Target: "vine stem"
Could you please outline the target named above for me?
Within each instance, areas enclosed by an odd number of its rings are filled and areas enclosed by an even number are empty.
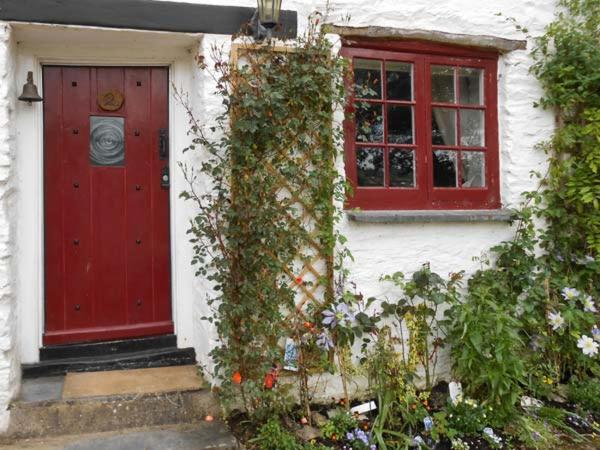
[[[338,359],[338,362],[340,370],[340,374],[344,395],[344,403],[346,410],[350,410],[350,404],[347,383],[347,372],[345,363],[344,358],[342,354],[342,350],[337,347],[336,351]]]

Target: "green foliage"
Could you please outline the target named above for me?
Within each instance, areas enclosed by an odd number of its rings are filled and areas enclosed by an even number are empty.
[[[549,174],[543,181],[543,192],[534,199],[543,204],[538,213],[549,223],[549,229],[542,245],[551,253],[557,252],[566,257],[598,254],[600,250],[600,178],[598,172],[600,157],[600,46],[600,0],[561,0],[559,4],[560,10],[556,20],[548,26],[545,35],[539,38],[533,54],[537,61],[532,70],[544,87],[545,95],[540,102],[542,106],[556,111],[561,125],[552,140],[545,146],[550,158]]]
[[[592,413],[600,417],[600,381],[589,379],[584,381],[574,381],[569,384],[568,395],[569,401],[578,405],[584,410]]]
[[[559,448],[560,437],[548,423],[541,419],[535,417],[524,415],[519,415],[516,419],[509,430],[526,448],[541,450],[545,450],[555,448]]]
[[[525,377],[525,368],[523,359],[524,343],[519,331],[521,327],[520,321],[513,316],[509,308],[496,296],[494,285],[496,281],[493,271],[484,271],[477,274],[469,283],[469,292],[464,302],[456,304],[445,313],[448,319],[448,338],[452,345],[451,351],[455,373],[467,383],[466,392],[477,399],[485,399],[486,403],[494,408],[498,418],[509,418],[514,411],[516,402],[521,392]]]
[[[354,416],[347,411],[344,410],[340,410],[320,428],[324,437],[333,441],[338,440],[344,437],[348,431],[355,429],[358,425],[358,423]]]
[[[459,399],[455,402],[449,402],[445,410],[446,429],[453,430],[449,435],[449,437],[469,435],[478,435],[490,422],[490,413],[493,408],[483,406],[473,399],[467,398]]]
[[[428,406],[428,392],[419,393],[413,383],[414,373],[407,365],[402,354],[395,349],[398,340],[392,336],[390,328],[384,326],[380,331],[375,344],[365,359],[364,363],[369,379],[369,383],[372,394],[377,398],[378,408],[378,414],[374,421],[372,429],[374,439],[379,446],[384,449],[402,445],[406,442],[408,436],[412,435],[418,428],[425,417],[429,415]]]
[[[540,180],[540,189],[525,194],[526,204],[513,218],[517,226],[515,239],[492,248],[492,257],[469,282],[469,292],[464,302],[456,305],[449,311],[450,329],[449,335],[455,372],[463,381],[469,394],[494,406],[500,422],[510,418],[519,394],[525,390],[542,397],[550,395],[556,385],[574,377],[581,381],[600,375],[597,355],[583,353],[577,344],[583,336],[592,337],[594,326],[598,322],[597,303],[599,297],[600,207],[600,64],[600,0],[560,0],[556,19],[536,41],[532,71],[544,87],[545,93],[538,105],[556,112],[558,126],[552,139],[540,146],[548,155],[549,170],[545,175],[536,174]],[[527,420],[522,426],[535,428],[536,423]]]
[[[382,277],[383,281],[391,282],[397,287],[402,289],[402,295],[393,302],[386,301],[382,303],[382,318],[390,319],[395,328],[395,335],[399,337],[405,351],[402,352],[403,363],[407,372],[414,372],[419,364],[425,369],[425,390],[431,389],[434,384],[439,351],[444,342],[442,337],[444,332],[443,323],[438,320],[439,312],[442,306],[454,304],[458,298],[457,290],[460,285],[462,273],[452,275],[451,279],[447,282],[437,274],[431,271],[429,264],[425,264],[419,271],[415,272],[410,280],[406,281],[403,274],[399,272]],[[409,333],[405,337],[405,328]]]
[[[316,444],[300,442],[294,435],[282,427],[278,419],[272,418],[268,422],[261,426],[256,437],[250,440],[250,443],[254,445],[261,450],[328,450],[328,447]]]
[[[333,114],[344,98],[343,80],[346,66],[342,58],[333,55],[330,44],[313,22],[306,36],[299,38],[292,49],[282,51],[269,42],[262,45],[242,47],[239,51],[244,63],[232,61],[218,49],[212,49],[217,89],[225,110],[211,126],[200,125],[188,106],[193,143],[188,150],[201,150],[198,166],[181,166],[190,188],[180,196],[195,202],[198,211],[188,230],[194,253],[192,262],[197,274],[211,283],[214,294],[207,300],[214,313],[205,318],[214,325],[219,337],[219,344],[211,352],[224,401],[236,401],[239,394],[246,410],[261,422],[272,413],[278,397],[263,387],[265,376],[273,366],[282,365],[283,352],[279,344],[287,337],[295,338],[306,331],[302,324],[307,320],[296,313],[294,281],[312,291],[314,284],[321,284],[326,292],[326,303],[333,300],[331,276],[324,276],[315,282],[302,281],[298,264],[311,258],[308,251],[316,241],[332,262],[334,245],[341,239],[333,227],[337,217],[334,206],[344,195],[344,184],[334,166],[342,136],[341,129],[333,126]],[[322,358],[312,339],[302,357],[302,370],[311,366],[310,359],[320,365]],[[316,227],[314,231],[305,226],[298,204],[311,205]],[[320,316],[320,311],[314,309],[305,312],[314,317]],[[282,185],[282,180],[294,188],[292,193]],[[308,350],[317,352],[314,358],[309,357]],[[307,386],[301,383],[301,391],[305,393]],[[207,69],[204,60],[200,60],[201,67]],[[332,263],[326,269],[332,273]],[[185,97],[179,96],[186,107]],[[205,188],[200,184],[209,180]]]

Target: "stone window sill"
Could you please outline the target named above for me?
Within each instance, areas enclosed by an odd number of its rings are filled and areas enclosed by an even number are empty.
[[[346,210],[345,212],[350,221],[368,223],[469,223],[492,222],[509,222],[513,212],[507,209],[501,209],[497,210],[415,210],[393,211],[374,211]]]

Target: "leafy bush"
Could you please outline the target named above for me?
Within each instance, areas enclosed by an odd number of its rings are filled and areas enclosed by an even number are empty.
[[[454,431],[450,436],[459,435],[472,435],[479,434],[489,423],[490,418],[488,414],[492,411],[491,407],[485,407],[475,400],[468,398],[459,399],[455,402],[449,402],[446,408],[445,412],[446,428]]]
[[[302,445],[298,441],[294,435],[283,429],[278,419],[272,418],[267,423],[260,427],[257,436],[250,441],[256,445],[262,450],[298,450],[302,449]]]
[[[382,317],[391,321],[394,328],[394,337],[400,340],[403,347],[403,363],[408,372],[415,372],[419,364],[424,369],[425,375],[425,389],[430,390],[435,382],[436,371],[440,349],[444,343],[443,336],[444,332],[443,323],[438,320],[440,311],[443,306],[456,303],[462,273],[452,274],[451,279],[447,281],[431,270],[429,264],[424,264],[421,269],[415,272],[410,280],[406,280],[403,273],[399,272],[382,277],[382,281],[391,282],[403,292],[396,301],[386,301],[382,303]]]
[[[446,313],[448,320],[448,339],[450,343],[454,370],[457,376],[465,382],[466,393],[475,398],[481,399],[496,410],[495,414],[501,421],[509,418],[515,409],[515,405],[521,393],[525,378],[525,367],[523,355],[524,341],[519,332],[521,325],[520,321],[512,315],[510,309],[493,293],[494,275],[492,271],[483,272],[476,275],[469,283],[469,292],[464,301],[454,305]]]
[[[282,427],[278,419],[272,418],[265,424],[261,426],[256,437],[249,441],[261,450],[329,450],[328,447],[311,443],[305,443],[301,442],[292,434]]]
[[[338,440],[342,438],[351,430],[357,427],[358,423],[354,416],[353,416],[347,411],[340,411],[336,414],[321,427],[322,432],[324,437],[331,440]]]
[[[596,415],[600,415],[600,381],[589,379],[584,381],[574,381],[569,384],[568,395],[569,401],[580,405],[583,409],[593,413]]]

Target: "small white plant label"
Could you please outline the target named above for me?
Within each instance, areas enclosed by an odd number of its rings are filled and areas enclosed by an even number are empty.
[[[284,370],[292,371],[297,372],[298,370],[298,350],[295,342],[292,338],[287,338],[285,342],[284,363]]]
[[[358,405],[350,409],[350,412],[354,414],[363,414],[377,409],[377,407],[374,401],[370,401],[370,402]]]
[[[450,382],[449,385],[449,392],[450,398],[453,404],[455,404],[463,398],[463,393],[462,386],[460,382]]]

